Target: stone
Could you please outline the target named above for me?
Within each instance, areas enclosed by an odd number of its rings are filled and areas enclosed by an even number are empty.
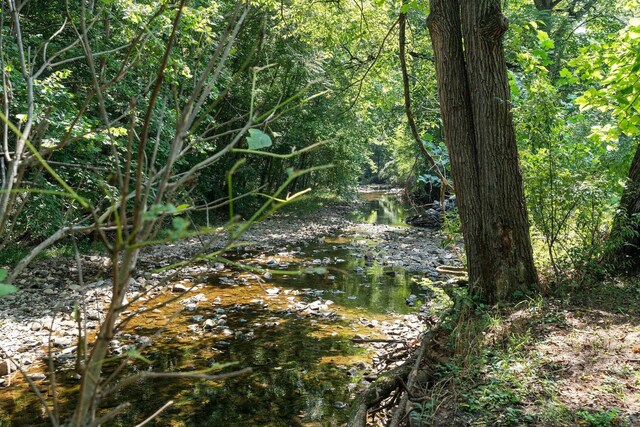
[[[186,292],[189,288],[183,284],[179,283],[172,285],[172,291],[177,293]]]
[[[49,271],[47,270],[43,270],[37,270],[33,273],[35,277],[42,278],[47,278],[49,275]]]
[[[57,347],[66,347],[70,346],[73,342],[72,338],[67,336],[63,336],[61,337],[54,337],[52,341],[53,341],[53,345]]]
[[[206,320],[205,320],[202,326],[204,330],[211,330],[215,328],[217,324],[217,322],[213,319],[208,319]]]
[[[43,373],[36,373],[29,375],[29,377],[32,381],[41,381],[46,379],[46,375]]]

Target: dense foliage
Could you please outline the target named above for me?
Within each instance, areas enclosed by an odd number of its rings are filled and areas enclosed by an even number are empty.
[[[218,79],[197,117],[189,150],[175,165],[179,175],[218,153],[235,138],[238,126],[253,112],[264,117],[260,128],[273,142],[269,152],[284,155],[319,142],[321,147],[292,158],[253,156],[235,171],[235,195],[272,192],[287,179],[287,168],[300,170],[331,163],[332,168],[314,171],[293,181],[288,191],[294,193],[308,187],[345,195],[359,182],[387,182],[408,186],[414,193],[436,197],[441,181],[421,156],[406,124],[397,51],[398,12],[408,12],[407,58],[414,112],[424,145],[445,171],[448,167],[437,103],[433,57],[424,21],[429,12],[426,2],[391,3],[377,2],[312,3],[291,0],[287,2],[256,1],[241,27],[224,63],[215,71]],[[517,0],[507,2],[505,11],[512,25],[505,39],[513,102],[530,215],[541,248],[538,259],[557,267],[558,257],[575,265],[599,258],[638,143],[639,34],[635,1],[606,2],[568,1],[546,3]],[[126,1],[92,2],[84,15],[67,2],[4,2],[2,31],[3,111],[9,122],[21,129],[65,182],[96,207],[118,196],[116,165],[122,165],[128,153],[136,160],[138,143],[128,144],[128,111],[148,103],[157,66],[162,61],[175,9],[172,3]],[[174,46],[170,51],[147,132],[156,143],[145,145],[144,157],[166,160],[178,112],[232,19],[234,6],[232,1],[196,1],[187,3]],[[7,168],[16,135],[5,125],[3,169],[4,188],[11,191],[2,224],[4,250],[18,242],[36,244],[63,226],[82,223],[84,212],[78,204],[58,195],[60,184],[33,159],[17,170],[18,187],[9,186]],[[228,195],[227,174],[241,155],[228,154],[190,179],[189,185],[171,200],[207,209]],[[263,200],[255,194],[238,202],[245,216]],[[86,46],[76,38],[86,16],[92,19]],[[104,96],[96,96],[95,83],[103,84]],[[84,58],[88,48],[94,56],[93,63]],[[12,14],[12,4],[20,8],[17,15]]]

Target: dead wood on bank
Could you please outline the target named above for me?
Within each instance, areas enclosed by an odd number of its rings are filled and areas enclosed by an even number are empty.
[[[407,414],[407,404],[411,398],[411,390],[414,385],[429,377],[434,367],[442,361],[435,350],[441,347],[440,343],[443,335],[451,333],[442,328],[443,321],[449,317],[452,311],[447,311],[441,318],[440,322],[430,330],[426,332],[421,340],[421,345],[400,365],[382,374],[362,393],[354,400],[347,427],[366,427],[368,415],[390,406],[396,407],[392,410],[392,417],[389,422],[389,426],[397,427]],[[394,399],[391,405],[386,404],[390,398]]]

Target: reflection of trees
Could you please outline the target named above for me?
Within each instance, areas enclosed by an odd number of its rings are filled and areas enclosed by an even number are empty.
[[[397,224],[402,222],[404,214],[404,209],[395,197],[383,196],[378,200],[378,204],[383,218],[387,218],[388,220],[384,222],[391,224]]]
[[[230,370],[252,366],[255,372],[249,376],[219,382],[166,379],[141,381],[123,390],[117,399],[134,402],[133,411],[119,419],[117,425],[132,425],[148,414],[151,407],[159,406],[171,398],[177,402],[160,417],[158,425],[219,426],[259,425],[270,426],[290,425],[302,411],[309,415],[305,420],[320,420],[336,425],[344,421],[345,413],[334,408],[335,401],[348,401],[346,387],[350,379],[332,363],[321,363],[321,359],[333,356],[350,356],[360,351],[342,337],[319,336],[324,326],[336,326],[336,321],[289,317],[284,318],[271,310],[252,307],[247,311],[233,311],[233,306],[226,306],[229,328],[235,331],[251,329],[255,330],[255,338],[251,340],[205,336],[191,342],[174,342],[154,347],[154,353],[144,355],[153,361],[153,369],[159,371],[182,370],[184,366],[192,365],[194,369],[206,369],[214,360],[210,359],[212,346],[224,350],[214,357],[216,363],[237,362]],[[263,324],[277,317],[282,323],[272,328],[251,327],[254,322]],[[213,311],[204,317],[214,316]]]
[[[308,319],[291,319],[276,328],[265,331],[253,341],[236,341],[225,356],[230,360],[240,361],[240,366],[255,366],[255,372],[249,377],[230,380],[221,387],[212,388],[203,383],[199,390],[194,390],[194,397],[207,402],[206,406],[198,411],[198,424],[189,425],[215,426],[242,421],[246,425],[282,425],[298,415],[302,411],[316,419],[338,423],[343,420],[332,409],[335,401],[347,399],[346,388],[349,379],[332,364],[320,363],[322,357],[354,354],[356,350],[347,342],[338,337],[315,336],[319,328]]]
[[[398,198],[392,195],[376,195],[376,197],[367,198],[367,202],[362,210],[354,215],[355,220],[371,224],[402,224],[404,219],[406,216],[406,210]]]

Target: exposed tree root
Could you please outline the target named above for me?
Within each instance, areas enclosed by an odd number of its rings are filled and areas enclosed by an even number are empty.
[[[443,333],[450,333],[441,329],[442,320],[447,318],[451,312],[447,312],[442,318],[441,323],[429,331],[423,336],[420,347],[411,354],[404,363],[381,375],[362,393],[356,399],[353,404],[348,423],[348,427],[366,427],[369,411],[393,395],[400,396],[398,400],[391,419],[388,425],[392,427],[398,427],[406,415],[407,405],[410,398],[411,389],[416,383],[418,377],[428,376],[434,366],[441,361],[436,357],[432,357],[434,354],[433,349],[439,347],[439,339]]]

